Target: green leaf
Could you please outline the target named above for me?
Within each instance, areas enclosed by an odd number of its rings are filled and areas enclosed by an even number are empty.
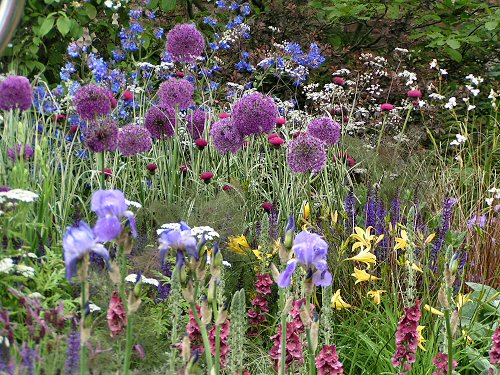
[[[485,26],[486,30],[491,31],[495,30],[497,28],[498,22],[499,21],[493,20],[495,21],[490,21],[485,23]]]
[[[95,7],[91,4],[90,3],[86,3],[84,7],[86,14],[91,20],[95,19],[96,15],[97,15],[97,11]]]
[[[462,60],[462,56],[460,52],[454,49],[448,48],[450,47],[445,47],[445,51],[450,57],[452,59],[457,62],[461,62]]]
[[[71,34],[72,38],[77,39],[79,39],[83,34],[83,27],[80,25],[79,25],[77,21],[73,20],[72,21]]]
[[[45,35],[49,32],[50,32],[54,25],[54,19],[53,17],[49,17],[45,19],[41,25],[38,33],[40,37],[46,36]]]
[[[71,24],[71,20],[66,16],[62,16],[64,17],[59,17],[56,24],[58,29],[62,36],[66,36],[68,33],[70,29]]]
[[[455,50],[460,48],[460,42],[454,39],[449,39],[445,42],[452,48],[455,49]]]
[[[166,12],[175,9],[176,4],[176,0],[161,0],[160,6],[161,10],[166,11]]]

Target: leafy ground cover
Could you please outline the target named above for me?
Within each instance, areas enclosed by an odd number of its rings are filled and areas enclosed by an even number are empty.
[[[414,2],[367,3],[301,4],[218,2],[112,1],[53,3],[28,2],[22,31],[2,62],[8,71],[0,81],[0,223],[2,249],[0,256],[0,372],[11,374],[430,374],[497,374],[500,361],[500,257],[498,243],[500,221],[498,87],[494,47],[499,14],[493,3],[447,2],[428,9]],[[380,42],[380,35],[391,29],[397,25],[388,42],[410,29],[431,29],[432,34],[414,34],[400,46]],[[481,52],[482,71],[468,57],[473,48]]]

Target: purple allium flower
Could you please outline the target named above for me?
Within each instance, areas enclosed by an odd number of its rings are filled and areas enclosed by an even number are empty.
[[[276,124],[276,120],[278,113],[276,106],[274,103],[273,99],[260,93],[256,92],[240,99],[234,106],[232,114],[233,123],[236,128],[242,135],[246,135],[270,132]]]
[[[161,261],[163,265],[166,251],[171,249],[177,252],[178,259],[184,249],[188,256],[193,256],[197,261],[199,258],[199,253],[196,238],[192,235],[191,228],[184,222],[180,222],[180,229],[168,229],[162,232],[159,237],[160,247],[159,245]]]
[[[94,227],[94,231],[99,241],[110,241],[116,239],[121,233],[123,228],[120,219],[123,217],[127,218],[130,226],[133,237],[137,237],[137,232],[135,218],[132,212],[128,210],[128,206],[124,194],[119,190],[98,190],[93,195],[91,201],[91,209],[97,214],[98,219]]]
[[[145,128],[150,132],[153,139],[161,139],[165,137],[172,137],[174,134],[174,130],[176,122],[176,115],[175,110],[171,107],[167,107],[163,108],[155,106],[150,107],[145,116]]]
[[[65,370],[66,370],[65,375],[71,375],[78,374],[79,369],[80,355],[80,334],[78,330],[71,330],[67,340],[67,346]]]
[[[118,136],[118,149],[124,156],[128,157],[136,155],[145,152],[149,151],[152,147],[152,143],[151,134],[148,129],[138,125],[130,124],[120,129]]]
[[[104,258],[109,266],[109,260],[110,260],[108,251],[102,245],[98,243],[94,233],[87,223],[81,221],[78,226],[68,227],[63,239],[64,258],[66,267],[66,277],[69,281],[77,271],[77,262],[86,254],[92,251]]]
[[[326,157],[325,144],[320,140],[307,134],[302,134],[301,136],[294,139],[288,144],[287,161],[289,166],[294,173],[303,173],[310,171],[318,172],[322,170],[326,162]]]
[[[89,122],[84,133],[85,143],[88,149],[97,153],[106,151],[111,152],[116,150],[118,143],[118,135],[119,129],[115,121],[105,118],[95,121]]]
[[[340,139],[341,128],[340,124],[339,124],[328,117],[320,117],[312,120],[309,124],[307,130],[308,134],[321,140],[328,145],[334,145],[338,143]]]
[[[197,139],[202,137],[204,132],[205,124],[209,118],[209,114],[201,110],[196,110],[191,112],[187,116],[187,124],[186,126],[189,133],[193,139]]]
[[[332,281],[332,276],[327,267],[326,254],[327,256],[328,245],[318,234],[302,231],[295,237],[292,249],[297,257],[289,261],[284,272],[281,273],[278,279],[278,287],[285,288],[290,286],[292,274],[293,274],[298,264],[305,268],[308,275],[312,275],[312,280],[316,286],[329,286]]]
[[[161,84],[158,91],[158,95],[160,99],[160,107],[170,107],[175,108],[177,105],[181,110],[186,109],[191,106],[193,101],[194,87],[190,82],[185,79],[171,78]]]
[[[171,56],[174,61],[191,63],[196,60],[196,58],[200,57],[204,50],[205,46],[205,42],[202,34],[197,29],[195,25],[191,24],[179,24],[172,28],[167,35],[167,51]]]
[[[81,119],[86,120],[93,120],[97,117],[101,116],[105,116],[109,114],[111,110],[111,102],[109,92],[103,87],[93,84],[89,84],[79,88],[75,94],[73,100],[77,112]]]
[[[211,138],[215,148],[219,154],[225,154],[230,152],[235,153],[241,149],[243,145],[243,138],[239,131],[235,127],[232,122],[230,118],[224,118],[215,123],[211,126],[210,133]]]
[[[31,107],[34,98],[30,81],[26,78],[21,76],[13,75],[4,79],[0,84],[0,109],[6,111],[18,108],[22,111],[26,111]]]
[[[14,147],[12,147],[7,150],[7,155],[10,159],[14,161],[18,159],[23,158],[24,160],[28,160],[32,158],[34,154],[33,148],[30,145],[26,144],[18,144]]]

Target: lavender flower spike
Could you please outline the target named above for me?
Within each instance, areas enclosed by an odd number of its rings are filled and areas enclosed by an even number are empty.
[[[173,229],[168,229],[162,232],[159,238],[160,245],[159,247],[161,260],[163,265],[166,251],[170,249],[177,250],[185,250],[188,256],[193,256],[197,260],[199,259],[199,255],[196,238],[191,234],[191,229],[184,221],[179,224],[181,225],[179,230]]]
[[[109,267],[110,258],[109,253],[102,244],[98,243],[94,233],[87,223],[81,221],[78,226],[68,227],[63,239],[64,258],[66,267],[66,277],[69,281],[77,271],[77,266],[78,260],[82,258],[84,255],[91,251],[103,257],[106,261]]]
[[[91,202],[91,208],[99,217],[94,227],[94,231],[99,241],[111,241],[117,238],[121,233],[123,228],[121,222],[121,218],[123,217],[127,218],[130,226],[133,238],[137,236],[137,232],[135,218],[132,212],[127,210],[129,205],[126,202],[124,194],[119,190],[98,190],[93,194]]]

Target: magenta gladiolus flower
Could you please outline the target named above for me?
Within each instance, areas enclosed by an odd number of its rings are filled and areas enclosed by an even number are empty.
[[[167,35],[167,51],[175,61],[186,63],[194,62],[203,53],[205,46],[205,42],[202,34],[197,29],[195,25],[191,24],[179,24],[172,28]]]
[[[152,143],[151,134],[147,129],[141,126],[133,124],[131,124],[120,129],[118,136],[118,149],[123,155],[127,157],[137,155],[137,154],[149,151],[152,147]]]
[[[81,119],[86,120],[93,120],[99,117],[108,115],[111,111],[111,102],[108,91],[102,87],[94,84],[90,84],[80,87],[74,96],[73,101],[77,112]]]
[[[416,351],[418,344],[418,340],[419,334],[417,329],[421,314],[420,311],[420,302],[418,299],[413,307],[405,309],[405,315],[400,319],[396,333],[396,350],[392,358],[392,363],[395,368],[402,368],[403,371],[407,372],[411,371],[412,364],[416,361]]]
[[[318,370],[318,375],[339,375],[344,373],[343,364],[339,360],[335,345],[323,345],[322,349],[318,355],[315,360],[316,367]]]
[[[13,75],[4,79],[0,84],[0,109],[7,111],[19,108],[20,111],[26,111],[31,107],[33,100],[33,94],[30,82],[27,78],[21,76]]]
[[[500,326],[498,327],[497,327],[492,337],[493,344],[492,348],[490,352],[490,362],[492,365],[496,365],[500,364]]]
[[[171,78],[161,84],[158,91],[158,95],[160,99],[160,107],[168,107],[175,108],[178,106],[180,110],[186,109],[191,106],[193,101],[194,87],[190,82],[184,79],[179,79]]]
[[[340,139],[341,128],[340,124],[339,124],[328,117],[322,117],[314,119],[309,123],[307,131],[308,134],[319,139],[328,145],[334,145],[338,143]]]
[[[273,100],[273,99],[260,93],[256,92],[240,99],[234,106],[232,116],[233,124],[243,136],[252,134],[267,133],[273,129],[276,124],[276,120],[278,112]]]

